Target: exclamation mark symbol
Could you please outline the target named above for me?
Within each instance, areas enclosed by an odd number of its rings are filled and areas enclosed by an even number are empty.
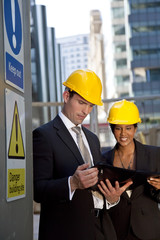
[[[12,40],[14,48],[16,48],[16,43],[15,28],[15,0],[11,0],[11,5],[12,19],[13,33]]]
[[[16,133],[16,142],[18,142],[18,117],[16,113],[15,117],[15,121]],[[16,152],[18,155],[18,143],[16,143]]]

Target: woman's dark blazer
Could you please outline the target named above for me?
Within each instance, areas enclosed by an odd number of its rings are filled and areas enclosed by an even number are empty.
[[[40,229],[39,232],[39,240],[95,240],[94,230],[93,203],[92,195],[90,190],[76,190],[73,197],[72,201],[69,200],[69,196],[68,177],[73,175],[78,166],[84,163],[76,144],[65,126],[58,115],[55,119],[33,131],[33,147],[34,181],[34,201],[41,203]],[[100,145],[97,136],[85,128],[83,129],[89,144],[93,158],[94,164],[101,160]]]
[[[123,240],[127,234],[129,227],[131,227],[134,233],[138,238],[146,240],[160,240],[160,211],[158,207],[158,202],[160,202],[160,191],[157,191],[146,182],[146,184],[138,186],[139,187],[134,188],[130,199],[125,191],[122,195],[119,204],[109,210],[110,215],[116,230],[119,236],[118,240]],[[150,146],[148,145],[144,145],[139,142],[135,140],[136,162],[136,169],[141,170],[155,172],[160,172],[160,147]],[[103,154],[105,160],[109,164],[113,165],[114,156],[116,145],[113,149]]]

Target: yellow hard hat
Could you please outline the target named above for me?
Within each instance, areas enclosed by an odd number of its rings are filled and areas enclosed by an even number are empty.
[[[121,101],[117,101],[119,102],[114,103],[109,112],[109,115],[107,121],[112,124],[130,124],[141,123],[141,118],[139,116],[139,111],[136,105],[132,102],[128,101],[124,99]]]
[[[102,100],[101,99],[102,86],[100,78],[92,71],[88,69],[86,70],[81,70],[81,69],[73,72],[63,84],[64,86],[68,87],[71,91],[75,91],[77,93],[86,100],[91,103],[94,104],[102,106],[103,104]]]

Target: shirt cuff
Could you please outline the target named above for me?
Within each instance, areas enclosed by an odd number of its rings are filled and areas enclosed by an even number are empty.
[[[106,199],[106,209],[109,209],[115,206],[119,203],[120,199],[119,197],[119,200],[116,202],[112,204],[113,203],[109,203]]]
[[[70,182],[70,178],[69,176],[68,180],[69,194],[69,200],[72,200],[73,196],[75,192],[75,189],[72,193],[71,190]]]

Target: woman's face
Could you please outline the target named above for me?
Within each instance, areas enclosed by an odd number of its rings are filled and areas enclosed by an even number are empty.
[[[131,125],[124,125],[116,124],[114,128],[113,135],[114,133],[115,138],[119,144],[119,145],[124,146],[126,146],[133,142],[133,139],[137,129],[133,124]]]

